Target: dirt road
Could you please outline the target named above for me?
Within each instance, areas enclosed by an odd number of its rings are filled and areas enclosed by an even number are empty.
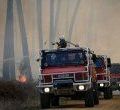
[[[61,106],[60,106],[56,108],[46,109],[47,110],[120,110],[120,96],[113,96],[115,97],[111,100],[106,100],[100,99],[100,104],[99,105],[95,105],[95,107],[91,108],[85,108],[84,103],[85,102],[79,101],[72,101],[68,100],[70,101],[64,100],[65,101],[61,102]]]

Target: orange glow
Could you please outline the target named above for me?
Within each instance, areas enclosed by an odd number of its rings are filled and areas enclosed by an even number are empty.
[[[19,81],[23,83],[27,82],[27,79],[25,75],[20,75],[19,77]]]

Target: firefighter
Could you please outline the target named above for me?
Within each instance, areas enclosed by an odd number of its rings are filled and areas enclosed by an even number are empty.
[[[67,43],[65,39],[62,37],[60,39],[59,37],[59,42],[52,43],[52,45],[53,45],[57,44],[57,48],[66,48],[67,47]]]

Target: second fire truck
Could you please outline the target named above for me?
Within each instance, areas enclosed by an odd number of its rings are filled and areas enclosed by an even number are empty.
[[[104,55],[98,55],[96,58],[95,62],[96,68],[96,72],[97,82],[98,90],[104,93],[104,98],[107,99],[111,99],[112,97],[112,92],[110,80],[111,79],[110,76],[110,72],[111,62],[110,58],[106,58],[108,57]]]

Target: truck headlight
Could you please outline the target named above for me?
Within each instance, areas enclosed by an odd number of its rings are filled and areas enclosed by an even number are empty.
[[[51,92],[50,91],[50,88],[44,88],[44,92],[47,93]]]
[[[100,87],[103,87],[105,85],[102,83],[101,82]]]
[[[84,90],[86,88],[82,85],[79,85],[78,89],[79,87],[79,90]]]

